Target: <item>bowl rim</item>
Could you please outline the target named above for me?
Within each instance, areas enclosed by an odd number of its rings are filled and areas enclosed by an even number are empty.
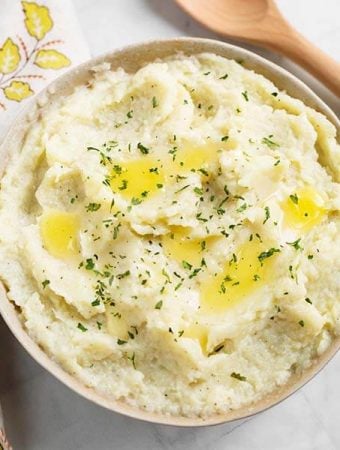
[[[172,39],[150,40],[116,49],[93,58],[75,67],[56,79],[33,98],[25,107],[21,109],[12,123],[0,146],[0,180],[10,158],[10,154],[15,147],[20,145],[30,124],[38,120],[43,110],[53,102],[54,98],[69,93],[77,86],[92,78],[93,67],[108,61],[115,69],[122,66],[128,70],[132,66],[140,67],[156,59],[182,52],[187,55],[209,52],[232,59],[243,59],[244,66],[262,74],[274,82],[278,88],[286,90],[291,96],[299,98],[307,104],[325,115],[336,126],[338,138],[340,134],[340,122],[335,114],[313,91],[294,75],[272,62],[253,52],[229,43],[211,39],[186,37]],[[6,296],[6,290],[0,281],[0,313],[13,334],[34,360],[60,381],[81,396],[109,410],[137,419],[154,423],[186,427],[194,427],[220,424],[242,419],[263,411],[283,401],[315,376],[332,358],[340,348],[340,336],[336,337],[325,352],[315,360],[309,368],[299,375],[292,375],[287,383],[253,403],[222,414],[216,414],[205,418],[195,417],[173,416],[149,412],[97,392],[68,373],[48,356],[30,336],[23,326],[15,307]],[[132,57],[137,54],[137,61]],[[139,61],[140,55],[144,57]]]

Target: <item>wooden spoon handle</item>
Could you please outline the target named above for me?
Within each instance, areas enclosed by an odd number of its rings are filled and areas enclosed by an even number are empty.
[[[267,45],[276,50],[277,50],[282,54],[290,58],[308,71],[323,83],[340,98],[340,64],[333,59],[310,42],[302,35],[288,25],[287,33],[283,33]]]

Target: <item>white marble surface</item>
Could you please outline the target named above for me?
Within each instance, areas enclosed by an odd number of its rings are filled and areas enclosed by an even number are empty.
[[[286,401],[268,411],[247,420],[225,425],[200,429],[182,429],[143,423],[111,413],[84,400],[57,381],[35,363],[20,347],[0,319],[0,396],[3,406],[9,436],[16,450],[128,450],[132,449],[151,450],[194,450],[340,450],[340,354],[313,380]],[[131,43],[147,39],[187,35],[216,38],[217,36],[197,25],[179,10],[171,0],[74,0],[81,24],[93,55]],[[336,58],[340,60],[340,0],[280,0],[279,4],[285,14],[297,28],[313,41]],[[296,73],[308,83],[339,113],[340,103],[321,86],[289,62],[266,51],[255,50]]]

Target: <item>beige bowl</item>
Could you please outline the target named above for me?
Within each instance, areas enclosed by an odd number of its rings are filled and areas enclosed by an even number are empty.
[[[70,93],[75,86],[86,83],[92,76],[91,70],[94,66],[103,62],[109,62],[113,69],[122,67],[129,72],[134,72],[147,63],[157,58],[162,58],[180,52],[189,55],[205,52],[211,52],[224,57],[243,61],[244,66],[266,76],[271,80],[281,89],[285,89],[289,94],[302,100],[308,105],[325,114],[328,118],[337,128],[339,137],[340,131],[340,123],[336,116],[307,86],[285,70],[255,54],[244,49],[218,41],[194,38],[182,38],[162,41],[154,41],[138,44],[114,51],[93,59],[68,72],[51,84],[33,100],[25,110],[21,112],[13,124],[0,149],[0,176],[5,168],[6,162],[14,149],[21,145],[26,132],[30,126],[56,98]],[[309,380],[333,357],[340,347],[340,337],[336,339],[324,354],[314,362],[315,363],[300,376],[292,376],[289,383],[257,402],[248,406],[220,415],[215,415],[205,419],[197,418],[175,417],[150,413],[127,405],[123,402],[99,394],[93,389],[87,387],[66,372],[46,355],[42,350],[29,336],[23,327],[13,304],[8,301],[4,287],[0,284],[0,311],[8,326],[22,345],[38,363],[66,385],[79,394],[95,403],[113,411],[132,417],[156,423],[183,426],[199,426],[223,423],[249,416],[264,410],[276,404],[286,398]]]

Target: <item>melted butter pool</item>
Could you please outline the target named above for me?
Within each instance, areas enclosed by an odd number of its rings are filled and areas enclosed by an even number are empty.
[[[287,199],[282,202],[281,207],[284,213],[287,225],[303,231],[308,231],[316,225],[320,223],[327,211],[324,205],[323,199],[321,197],[312,187],[307,187],[296,191],[287,198]]]
[[[114,162],[110,174],[110,185],[113,191],[121,195],[126,199],[130,200],[133,198],[150,198],[155,195],[165,186],[175,182],[176,175],[184,176],[192,171],[200,171],[200,175],[203,180],[208,177],[207,173],[218,160],[219,153],[224,146],[219,143],[210,142],[201,146],[193,146],[186,143],[173,148],[160,159],[155,158],[150,155],[144,155],[136,159],[124,162]]]
[[[222,312],[235,305],[250,295],[266,283],[270,279],[273,262],[278,252],[271,252],[272,247],[254,239],[242,245],[225,263],[221,271],[208,278],[202,283],[201,296],[201,307],[200,314],[213,314]],[[266,253],[272,255],[262,258],[259,255],[265,256]]]
[[[188,143],[186,143],[179,147],[172,160],[172,164],[170,161],[170,171],[182,175],[192,171],[196,171],[202,169],[208,172],[214,164],[218,161],[219,154],[223,147],[223,143],[208,142],[201,146],[194,146]],[[202,174],[204,177],[204,171]]]
[[[203,239],[192,238],[189,236],[190,228],[174,226],[169,234],[163,236],[162,241],[163,248],[166,254],[171,258],[182,264],[183,260],[196,267],[201,266],[202,258],[204,257],[204,253],[218,238],[212,236]]]
[[[113,165],[113,168],[110,179],[110,185],[113,191],[120,194],[126,199],[139,198],[149,198],[154,195],[163,187],[165,180],[164,170],[159,160],[147,157],[143,157],[138,159]]]
[[[71,213],[55,211],[50,211],[43,214],[40,220],[40,231],[44,247],[54,257],[63,259],[68,258],[77,254],[79,245],[78,240],[79,221],[77,216]]]

